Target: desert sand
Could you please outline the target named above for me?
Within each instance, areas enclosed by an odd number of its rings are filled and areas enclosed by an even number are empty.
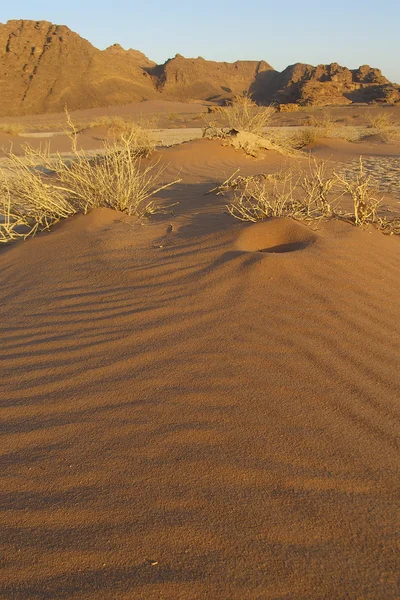
[[[62,599],[97,600],[323,600],[397,600],[399,596],[399,551],[400,239],[335,221],[311,229],[299,222],[278,219],[254,225],[236,221],[226,212],[226,199],[205,193],[239,168],[242,174],[277,171],[293,159],[270,152],[255,160],[215,141],[197,140],[157,151],[171,179],[179,172],[183,182],[163,194],[167,212],[146,222],[104,208],[72,218],[33,239],[0,249],[0,297],[2,380],[1,393],[0,598],[6,600]],[[312,153],[343,165],[354,159],[353,146],[337,139],[315,143]],[[364,145],[362,154],[374,157],[373,146]],[[389,196],[393,209],[398,209],[400,196]],[[392,155],[399,156],[400,147],[392,147]]]

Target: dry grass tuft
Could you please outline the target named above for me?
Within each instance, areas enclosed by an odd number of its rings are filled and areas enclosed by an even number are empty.
[[[25,144],[23,157],[15,155],[11,150],[7,154],[10,175],[0,169],[0,194],[3,199],[3,207],[0,216],[0,241],[5,242],[21,237],[25,238],[46,229],[55,223],[76,213],[85,213],[97,207],[107,207],[140,217],[148,216],[160,210],[151,198],[164,189],[178,182],[162,183],[161,179],[165,168],[158,166],[158,162],[143,164],[143,149],[130,134],[126,135],[122,134],[119,139],[105,142],[103,153],[91,159],[78,147],[76,130],[68,115],[72,142],[72,156],[68,161],[59,154],[51,155],[49,150],[37,150]]]
[[[309,173],[304,175],[297,169],[291,168],[269,175],[230,178],[219,187],[216,192],[224,194],[229,190],[235,190],[233,202],[227,206],[229,213],[240,220],[253,222],[272,217],[288,217],[298,220],[313,222],[332,216],[333,210],[328,198],[334,184],[334,179],[325,177],[325,163],[319,163],[315,160],[310,163]]]
[[[262,136],[265,128],[270,122],[277,109],[272,106],[260,107],[248,95],[244,95],[235,97],[230,105],[222,107],[218,107],[217,112],[227,124],[227,128],[219,128],[221,132],[228,131],[245,132],[257,135]],[[208,122],[205,130],[212,128],[219,129],[212,124]],[[224,136],[222,132],[220,137]]]
[[[337,207],[335,202],[333,207],[331,197],[331,193],[335,186],[336,180],[335,176],[329,177],[326,172],[327,170],[325,162],[319,162],[314,159],[310,164],[309,171],[303,178],[300,183],[300,187],[304,194],[304,205],[312,208],[312,214],[319,213],[324,217],[329,217],[335,214]]]
[[[23,157],[16,155],[12,151],[6,152],[10,174],[0,169],[0,193],[3,198],[7,198],[8,210],[8,231],[12,224],[13,240],[22,227],[22,234],[24,238],[47,229],[53,224],[66,217],[73,215],[76,211],[74,206],[64,192],[55,182],[49,178],[49,172],[42,168],[36,159],[42,158],[40,151],[33,150],[30,146],[26,144]],[[2,241],[6,241],[4,228],[1,222],[0,226],[3,230]],[[44,152],[42,163],[46,165],[46,158]],[[0,219],[5,221],[3,212]]]
[[[277,174],[242,177],[236,173],[212,191],[222,195],[231,195],[232,201],[226,206],[230,214],[240,220],[253,222],[273,217],[288,217],[314,225],[324,219],[340,219],[361,227],[372,225],[386,234],[400,234],[400,217],[389,218],[380,214],[379,210],[382,206],[382,199],[376,198],[371,182],[371,177],[364,172],[361,156],[358,173],[344,176],[333,173],[328,176],[326,163],[314,160],[310,162],[309,170],[305,175],[300,173],[298,169],[288,169]],[[352,212],[346,212],[340,208],[340,201],[345,196],[350,197],[352,202]]]
[[[383,142],[388,143],[396,139],[399,135],[399,129],[396,125],[391,115],[383,112],[376,114],[370,113],[368,116],[369,130],[367,130],[366,137],[377,135]]]
[[[281,144],[285,145],[289,148],[296,150],[300,150],[316,142],[319,136],[317,128],[311,127],[304,127],[299,129],[292,135],[286,138],[282,138]]]
[[[323,112],[318,115],[308,117],[304,124],[308,126],[313,128],[317,133],[317,137],[326,138],[330,137],[334,131],[337,127],[337,123],[333,119],[327,112]]]
[[[203,137],[210,139],[229,139],[232,146],[240,148],[250,155],[256,156],[259,149],[274,150],[282,154],[293,154],[308,147],[320,138],[329,137],[344,139],[357,142],[360,138],[360,133],[355,127],[347,126],[339,126],[327,113],[323,113],[319,116],[307,118],[305,126],[295,129],[294,133],[289,132],[287,128],[273,127],[266,129],[275,111],[274,107],[259,107],[247,96],[240,96],[235,99],[231,106],[223,107],[218,107],[218,114],[222,115],[227,127],[223,127],[211,121],[207,121],[207,125],[203,130]],[[238,137],[253,136],[251,140],[247,138],[245,143]]]
[[[261,107],[256,104],[247,94],[240,96],[236,96],[230,106],[221,107],[220,112],[222,116],[226,118],[229,128],[238,132],[243,131],[262,136],[265,128],[270,122],[276,110],[273,106]]]
[[[260,178],[253,177],[243,178],[241,182],[235,182],[235,192],[234,201],[227,206],[229,213],[239,220],[255,222],[266,218],[275,217],[289,216],[293,218],[299,218],[300,205],[297,201],[294,196],[295,183],[293,181],[292,174],[290,171],[279,176]]]
[[[0,131],[1,133],[5,133],[11,135],[16,135],[14,136],[21,134],[25,132],[25,128],[22,124],[16,123],[6,123],[4,124],[0,124]]]
[[[378,219],[378,210],[382,204],[382,198],[376,198],[371,176],[366,173],[363,166],[362,157],[360,157],[359,166],[359,170],[351,176],[345,176],[335,173],[336,180],[341,186],[344,194],[348,194],[351,198],[353,206],[353,213],[347,216],[354,220],[354,225],[362,226],[373,223],[377,223]]]
[[[257,157],[259,151],[266,150],[271,150],[284,155],[293,155],[297,153],[290,143],[287,143],[287,137],[283,137],[278,135],[260,135],[246,131],[238,131],[227,128],[223,128],[212,126],[203,129],[203,138],[210,139],[216,139],[225,140],[225,145],[229,145],[238,150],[243,150],[248,156]]]
[[[0,181],[0,190],[2,193],[2,205],[0,205],[0,243],[4,243],[18,239],[21,235],[21,231],[29,231],[29,225],[26,220],[25,217],[20,215],[15,211],[11,197],[10,191],[7,189],[3,190]]]
[[[383,233],[387,235],[400,235],[400,217],[389,218],[385,217],[378,217],[377,228]]]
[[[67,133],[77,134],[78,130],[87,129],[92,129],[96,127],[103,127],[107,128],[110,138],[116,140],[126,139],[129,138],[131,143],[142,156],[149,156],[156,146],[154,139],[152,139],[150,131],[153,125],[152,121],[138,123],[132,120],[124,119],[120,117],[101,117],[85,125],[75,126],[71,126],[71,120],[67,114]]]

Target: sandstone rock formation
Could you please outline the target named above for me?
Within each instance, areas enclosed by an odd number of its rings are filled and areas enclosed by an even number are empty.
[[[12,115],[60,111],[66,103],[71,110],[81,108],[126,103],[154,96],[156,92],[150,77],[139,63],[146,63],[145,58],[129,51],[125,52],[118,49],[99,50],[65,26],[59,26],[43,21],[9,21],[6,25],[0,24],[0,115]]]
[[[147,69],[155,67],[156,63],[148,58],[145,54],[137,50],[132,49],[126,50],[119,44],[115,43],[107,48],[102,54],[114,55],[118,55],[128,59],[133,63],[134,61],[137,65],[137,66],[143,69]]]
[[[355,70],[351,70],[336,63],[314,67],[306,64],[298,63],[288,67],[281,73],[277,73],[271,82],[269,89],[265,88],[261,100],[266,101],[274,101],[280,103],[297,103],[301,105],[320,105],[347,104],[354,102],[390,101],[395,101],[399,93],[399,86],[390,83],[382,74],[380,70],[364,65]]]
[[[179,99],[221,100],[244,92],[248,92],[251,86],[254,86],[257,79],[261,76],[274,71],[272,67],[264,61],[237,61],[233,63],[208,61],[200,57],[195,59],[186,58],[178,54],[174,57],[151,71],[157,89],[164,94]]]
[[[392,84],[378,70],[365,65],[355,70],[350,70],[337,64],[315,66],[299,63],[290,66],[281,72],[275,71],[266,61],[238,61],[234,63],[208,61],[200,57],[195,59],[185,58],[179,54],[162,65],[157,65],[137,50],[125,50],[117,43],[101,51],[65,26],[54,25],[48,22],[19,20],[0,25],[0,116],[6,116],[62,111],[67,103],[69,110],[121,104],[153,98],[188,100],[213,100],[221,102],[243,92],[250,93],[259,103],[297,104],[301,105],[314,104],[320,105],[356,102],[400,102],[400,86]]]

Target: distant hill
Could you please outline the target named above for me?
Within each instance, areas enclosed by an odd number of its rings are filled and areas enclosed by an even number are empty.
[[[251,87],[256,85],[258,79],[268,73],[275,73],[274,69],[266,61],[237,61],[233,63],[208,61],[201,57],[195,58],[186,58],[178,54],[173,58],[168,60],[163,64],[149,70],[152,75],[155,86],[162,94],[179,99],[219,100],[249,91]]]
[[[286,68],[283,72],[279,73],[271,80],[269,88],[264,90],[269,100],[284,103],[298,103],[304,105],[348,104],[354,102],[396,102],[400,100],[399,86],[392,84],[382,74],[380,70],[364,65],[355,70],[350,70],[335,63],[328,65],[319,65],[315,67],[305,64],[297,63]]]
[[[114,47],[101,51],[65,26],[59,26],[43,21],[9,21],[6,25],[0,24],[0,115],[13,115],[61,111],[67,102],[69,109],[87,108],[105,105],[121,104],[153,97],[157,95],[152,79],[142,67],[155,65],[139,53]]]
[[[178,55],[159,66],[137,50],[124,50],[118,43],[102,51],[65,26],[55,25],[45,21],[14,20],[0,25],[0,117],[62,111],[66,103],[70,110],[123,104],[148,99],[211,100],[222,101],[247,91],[259,102],[291,103],[324,105],[357,102],[400,102],[400,87],[389,82],[378,70],[365,65],[356,70],[350,70],[337,64],[313,66],[298,63],[278,72],[265,61],[239,61],[232,63],[208,61],[200,57],[193,59]]]

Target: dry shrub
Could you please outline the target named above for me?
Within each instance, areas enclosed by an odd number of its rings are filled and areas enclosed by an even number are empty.
[[[345,176],[335,173],[336,180],[341,186],[344,194],[348,194],[351,198],[353,206],[353,212],[349,216],[353,219],[355,225],[364,225],[372,223],[377,223],[378,217],[377,212],[382,203],[382,199],[375,198],[375,192],[371,176],[366,173],[363,166],[362,157],[360,157],[358,172],[349,176]]]
[[[40,157],[40,151],[33,150],[30,146],[26,144],[23,156],[18,156],[11,151],[6,153],[9,165],[9,174],[0,169],[0,193],[3,198],[7,198],[9,214],[12,215],[12,230],[15,236],[22,224],[24,237],[49,228],[54,223],[75,213],[75,208],[65,193],[49,176],[50,172],[40,167],[36,159]],[[45,152],[43,154],[43,164],[46,164]]]
[[[295,103],[282,103],[277,106],[277,110],[280,112],[297,112],[304,111],[305,107]]]
[[[288,133],[287,128],[274,127],[265,132],[263,126],[258,128],[261,133],[250,132],[252,125],[243,125],[237,122],[233,127],[234,120],[230,119],[228,127],[222,127],[215,124],[215,122],[209,122],[203,130],[203,137],[207,139],[229,139],[230,145],[243,150],[249,155],[256,156],[258,151],[262,149],[270,150],[274,150],[282,154],[296,154],[296,152],[305,148],[314,143],[321,137],[334,137],[348,140],[349,141],[359,141],[360,135],[355,127],[333,127],[333,121],[331,121],[332,126],[328,128],[326,122],[324,127],[320,126],[305,126],[300,128],[296,128],[293,134]],[[233,107],[220,107],[220,111],[229,111]]]
[[[357,142],[361,140],[363,135],[362,131],[358,128],[352,125],[338,127],[334,132],[333,138],[334,137],[338,139],[343,139],[350,142]]]
[[[3,123],[5,124],[0,124],[0,131],[1,133],[5,133],[11,135],[17,135],[21,134],[25,132],[25,128],[22,124],[16,123]]]
[[[256,157],[260,151],[267,150],[272,150],[280,154],[288,155],[292,155],[296,153],[294,148],[287,141],[287,137],[271,133],[267,135],[260,135],[246,131],[238,131],[227,128],[223,128],[211,125],[203,129],[203,138],[208,139],[214,139],[225,140],[225,145],[229,145],[238,150],[243,150],[249,156]]]
[[[377,228],[383,233],[387,235],[400,235],[400,217],[396,217],[392,218],[378,216]]]
[[[315,129],[317,137],[321,137],[325,138],[330,137],[337,126],[335,122],[329,114],[325,112],[315,116],[314,115],[310,116],[305,122],[304,124],[309,126]]]
[[[394,140],[399,134],[399,128],[395,124],[391,115],[383,112],[376,114],[371,113],[367,115],[369,127],[369,131],[366,132],[366,137],[377,135],[383,142],[387,143]]]
[[[277,174],[242,177],[236,173],[214,190],[219,194],[232,196],[232,201],[227,206],[229,213],[239,220],[254,222],[272,217],[287,217],[306,222],[311,225],[317,223],[323,219],[340,219],[362,227],[372,225],[387,234],[400,234],[400,217],[391,218],[380,216],[379,211],[382,205],[382,200],[375,197],[370,176],[365,173],[361,157],[358,173],[343,176],[336,173],[327,176],[326,163],[313,160],[310,164],[309,171],[304,176],[295,169],[289,169]],[[344,212],[338,205],[345,194],[351,197],[353,208],[352,212]]]
[[[260,107],[247,94],[240,96],[236,96],[230,106],[220,107],[219,112],[227,121],[229,129],[239,132],[243,131],[262,136],[265,127],[269,124],[276,110],[273,106]]]
[[[55,223],[75,213],[86,213],[96,207],[107,207],[141,217],[157,212],[157,207],[151,199],[155,194],[179,181],[162,184],[161,178],[165,168],[159,167],[157,162],[143,164],[142,147],[135,144],[131,136],[121,135],[120,139],[105,142],[103,153],[91,159],[77,146],[77,136],[72,122],[72,155],[68,161],[59,154],[51,155],[48,150],[37,150],[25,145],[23,157],[15,155],[12,151],[7,153],[9,168],[9,174],[0,169],[0,193],[3,200],[3,209],[0,215],[0,241],[6,242],[19,237],[27,237],[48,228]]]
[[[146,202],[150,198],[162,190],[176,182],[163,185],[159,183],[165,168],[159,167],[157,162],[143,165],[141,155],[137,153],[129,138],[122,137],[119,142],[106,143],[104,154],[88,160],[83,152],[74,152],[74,160],[67,163],[59,155],[53,168],[63,188],[76,206],[84,213],[99,207],[108,207],[131,215],[144,216],[157,212],[153,201]]]
[[[230,128],[226,127],[219,127],[214,123],[210,121],[203,129],[202,137],[205,139],[226,139],[231,132]]]
[[[4,243],[18,239],[21,235],[21,231],[29,232],[29,224],[24,216],[20,215],[15,212],[10,192],[7,189],[3,190],[0,181],[0,190],[2,193],[2,203],[0,206],[0,243]]]
[[[333,203],[331,199],[331,193],[335,186],[336,180],[335,176],[329,177],[326,172],[327,170],[325,162],[318,162],[314,159],[310,164],[309,171],[303,178],[300,183],[300,187],[304,193],[305,200],[304,205],[312,208],[312,214],[318,212],[325,217],[329,217],[333,215],[337,209],[337,201]]]
[[[328,135],[327,131],[315,126],[306,126],[297,129],[293,135],[282,138],[280,142],[281,145],[294,150],[300,150],[316,142],[320,137],[328,137],[347,140],[352,142],[360,140],[360,132],[354,126],[341,126],[334,129],[329,129],[330,133]]]
[[[312,127],[303,127],[298,129],[294,134],[286,139],[286,144],[291,148],[298,150],[300,150],[316,142],[319,136],[316,128]]]
[[[218,112],[229,126],[225,127],[218,126],[215,122],[208,121],[206,126],[203,130],[203,137],[210,139],[230,139],[232,145],[243,150],[251,156],[255,156],[260,149],[274,150],[284,154],[290,154],[307,146],[315,141],[321,134],[320,129],[305,127],[290,135],[278,128],[271,128],[266,134],[265,130],[276,110],[274,106],[261,107],[254,103],[248,95],[236,96],[230,106],[213,108],[213,113]],[[246,137],[244,143],[238,136],[252,136],[251,139]]]
[[[280,176],[261,178],[252,177],[243,179],[236,187],[234,201],[227,206],[229,213],[236,218],[243,221],[250,221],[255,222],[266,218],[288,216],[296,218],[301,207],[294,196],[295,185],[293,182],[292,174],[289,172]]]
[[[150,130],[153,124],[152,121],[142,121],[139,123],[119,117],[100,117],[86,125],[78,127],[73,125],[67,113],[67,132],[74,135],[78,134],[78,129],[91,129],[97,127],[106,127],[109,135],[112,139],[117,140],[129,138],[132,145],[137,148],[137,152],[144,156],[149,156],[156,146],[154,139],[152,138]]]
[[[330,138],[343,139],[349,141],[359,141],[362,136],[361,132],[348,120],[334,120],[328,113],[322,112],[321,114],[308,117],[304,122],[304,124],[309,131],[309,136],[315,139],[320,138]]]
[[[332,214],[331,205],[328,201],[328,196],[333,186],[333,180],[324,178],[325,164],[314,161],[310,163],[310,173],[304,176],[296,169],[291,168],[283,170],[275,174],[258,176],[242,177],[234,175],[217,188],[217,193],[224,194],[231,190],[235,190],[232,203],[227,206],[228,210],[234,217],[244,221],[256,221],[272,217],[289,217],[294,219],[315,222]]]

